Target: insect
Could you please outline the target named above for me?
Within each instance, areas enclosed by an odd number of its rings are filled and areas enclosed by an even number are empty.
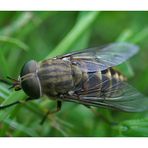
[[[146,110],[148,107],[148,98],[145,97],[129,84],[127,82],[125,77],[121,73],[114,69],[114,67],[124,62],[137,53],[139,49],[137,46],[129,43],[113,43],[108,45],[101,48],[97,47],[88,49],[78,52],[72,52],[72,53],[39,62],[32,60],[26,63],[23,67],[17,80],[13,80],[13,84],[12,87],[17,91],[21,89],[25,92],[28,97],[26,101],[37,99],[45,95],[51,98],[57,102],[57,108],[54,112],[60,111],[63,100],[64,101],[73,102],[85,105],[86,106],[102,107],[111,108],[124,111],[131,112],[138,112]],[[0,109],[1,109],[20,103],[19,101],[10,104],[5,106],[1,106]]]

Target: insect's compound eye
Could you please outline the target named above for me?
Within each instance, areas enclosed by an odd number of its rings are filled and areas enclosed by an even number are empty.
[[[24,65],[21,70],[20,77],[21,77],[27,74],[36,72],[37,66],[38,65],[36,61],[32,60],[31,60],[26,63]]]
[[[23,67],[20,74],[21,82],[21,87],[27,95],[33,98],[39,98],[41,95],[41,87],[39,79],[36,73],[37,68],[37,64],[38,65],[36,61],[32,60],[28,62],[23,66]]]

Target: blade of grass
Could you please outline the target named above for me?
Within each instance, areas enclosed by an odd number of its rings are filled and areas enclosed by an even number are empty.
[[[6,36],[0,36],[0,42],[4,42],[5,44],[10,43],[8,44],[13,44],[18,47],[21,48],[21,49],[26,51],[29,50],[29,47],[23,42],[15,38],[13,38]]]
[[[92,27],[93,24],[96,19],[97,21],[98,15],[99,17],[99,12],[86,12],[83,16],[76,24],[72,29],[67,35],[59,44],[52,52],[50,52],[46,58],[48,58],[56,56],[64,53],[72,48],[72,47],[82,36],[90,27]]]
[[[131,42],[135,43],[139,43],[140,42],[148,37],[148,27],[145,28],[139,32],[130,39],[131,41]]]
[[[1,106],[8,104],[9,104],[16,101],[21,100],[23,99],[25,95],[23,91],[18,91],[20,92],[13,92],[9,94],[11,95],[7,96],[7,97],[1,104]],[[9,116],[7,115],[10,115],[12,111],[10,111],[14,108],[12,107],[10,107],[10,108],[2,110],[0,110],[0,121],[2,121],[7,117]]]
[[[122,42],[126,42],[127,41],[133,43],[139,43],[143,40],[148,37],[148,28],[145,28],[139,32],[136,32],[132,30],[132,26],[131,29],[125,29],[119,36],[116,41]],[[124,74],[129,78],[134,76],[134,72],[133,69],[128,61],[126,62],[124,62],[126,63],[121,65],[120,64],[119,69],[123,70]]]
[[[127,61],[123,64],[118,66],[119,69],[124,72],[125,75],[129,78],[134,76],[134,72],[129,62]],[[134,34],[133,30],[129,29],[125,29],[119,36],[116,41],[119,42],[125,42],[129,40],[133,35]]]
[[[28,35],[29,34],[35,30],[37,30],[38,27],[48,19],[50,20],[50,17],[55,17],[53,16],[57,14],[57,12],[32,12],[32,19],[31,23],[30,20],[26,25],[26,27],[22,30],[18,30],[17,36],[22,38],[26,38]]]
[[[140,43],[140,42],[148,37],[148,27],[145,28],[139,31],[135,32],[132,28],[132,27],[129,29],[125,29],[119,36],[116,41],[123,42],[121,41],[126,42],[127,41],[133,43]]]
[[[12,21],[14,22],[4,28],[0,31],[0,35],[4,35],[9,36],[16,32],[17,32],[21,29],[28,23],[31,21],[33,16],[31,12],[24,12],[20,14],[18,18],[14,21]]]
[[[1,51],[0,54],[0,62],[1,72],[1,76],[2,78],[8,75],[8,66],[7,61],[3,53],[3,51]]]
[[[87,30],[86,32],[85,30],[85,32],[81,38],[80,38],[78,42],[77,42],[73,45],[73,49],[82,49],[88,47],[89,39],[90,39],[91,31],[92,30],[90,26]],[[83,18],[86,14],[86,12],[81,12],[78,17],[77,20],[78,21],[80,21],[82,18],[83,20]]]
[[[4,98],[3,99],[7,98],[7,96],[8,96],[10,92],[7,88],[2,85],[0,85],[0,97]]]
[[[122,42],[127,41],[133,36],[134,32],[130,29],[125,29],[118,37],[116,40],[117,42],[121,42],[124,41]]]
[[[13,120],[7,118],[7,119],[4,120],[4,123],[8,124],[9,126],[15,130],[19,131],[17,132],[22,132],[26,134],[26,136],[34,136],[32,137],[40,136],[35,132],[37,131],[30,129],[32,128],[29,128],[22,124],[20,124]]]

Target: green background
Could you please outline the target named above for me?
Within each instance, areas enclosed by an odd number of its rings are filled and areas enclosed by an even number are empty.
[[[18,77],[21,68],[26,61],[33,59],[40,61],[48,57],[53,57],[62,54],[67,53],[72,50],[78,50],[90,47],[104,45],[112,42],[123,41],[134,43],[140,46],[140,52],[129,61],[123,64],[119,67],[120,71],[126,75],[129,79],[129,82],[142,93],[148,96],[148,26],[148,12],[0,12],[0,76],[5,79],[7,75],[16,78]],[[55,102],[45,98],[41,98],[41,99],[12,107],[4,110],[0,110],[0,136],[82,136],[148,136],[148,112],[140,113],[128,113],[112,110],[98,108],[94,108],[91,110],[82,105],[71,103],[63,103],[63,108],[59,113],[49,116],[43,126],[39,124],[43,116],[48,109],[54,110],[55,106]],[[17,92],[7,89],[10,87],[2,83],[0,85],[0,101],[2,105],[8,104],[17,100],[22,100],[26,98],[25,94],[21,91]]]

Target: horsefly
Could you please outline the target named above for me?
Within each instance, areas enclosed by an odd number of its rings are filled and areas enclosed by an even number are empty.
[[[97,47],[88,49],[78,52],[74,52],[61,56],[39,62],[32,60],[28,61],[23,67],[17,80],[13,80],[12,79],[13,83],[12,87],[17,91],[21,89],[25,92],[28,97],[26,101],[37,99],[45,95],[51,98],[57,102],[57,108],[54,112],[58,112],[61,108],[62,102],[66,101],[71,102],[82,104],[86,106],[102,107],[115,109],[128,112],[138,112],[146,110],[148,107],[148,99],[127,83],[126,79],[121,73],[114,69],[114,67],[124,62],[134,55],[138,52],[138,46],[128,43],[113,43],[108,45],[101,48]],[[18,101],[1,107],[0,106],[0,110],[16,104],[21,103]]]

